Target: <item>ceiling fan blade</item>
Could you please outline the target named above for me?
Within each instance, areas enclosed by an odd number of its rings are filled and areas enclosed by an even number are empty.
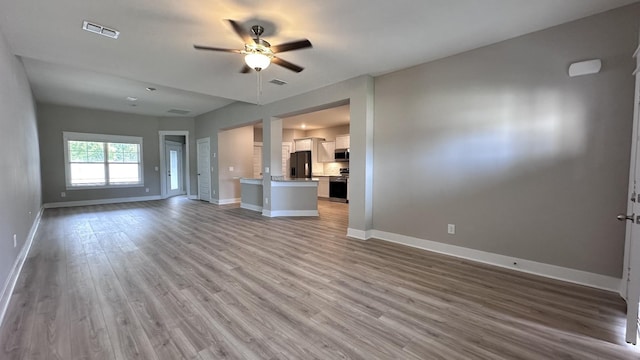
[[[282,44],[273,46],[271,46],[271,50],[275,53],[280,53],[284,52],[289,51],[312,47],[312,45],[310,41],[306,39],[302,39],[304,40],[300,40]]]
[[[240,24],[233,20],[229,19],[226,20],[231,24],[231,25],[236,33],[241,37],[245,44],[250,44],[254,43],[254,41],[250,33],[240,25]]]
[[[245,64],[241,70],[240,72],[244,74],[248,73],[252,70],[249,66]]]
[[[277,57],[273,57],[271,61],[273,63],[286,68],[290,70],[298,73],[302,71],[304,68],[287,61]]]
[[[221,48],[204,46],[196,45],[194,45],[194,48],[200,50],[206,50],[217,51],[226,52],[237,53],[241,53],[241,50],[231,49]]]

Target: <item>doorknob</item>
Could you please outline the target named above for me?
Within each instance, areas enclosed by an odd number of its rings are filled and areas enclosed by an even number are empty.
[[[622,214],[618,214],[617,216],[617,220],[622,221],[628,220],[630,221],[634,221],[634,218],[635,214],[629,215]]]

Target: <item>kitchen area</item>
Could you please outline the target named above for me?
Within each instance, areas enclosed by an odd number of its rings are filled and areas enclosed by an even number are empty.
[[[301,208],[293,204],[299,210],[281,212],[287,216],[314,216],[314,212],[310,208],[316,209],[315,215],[317,215],[317,201],[329,201],[348,204],[349,198],[349,149],[350,145],[349,124],[349,105],[341,106],[295,116],[282,118],[282,175],[271,175],[272,192],[282,187],[295,189],[286,191],[296,193],[295,198],[302,200],[307,204]],[[262,210],[262,194],[257,188],[263,182],[262,145],[262,130],[259,123],[253,127],[254,140],[253,155],[253,177],[240,179],[242,196],[241,207],[257,211]],[[308,188],[303,196],[301,188]],[[284,197],[291,200],[291,194]],[[312,190],[314,199],[310,199]]]
[[[294,139],[294,151],[290,154],[288,179],[318,179],[318,198],[339,202],[348,203],[349,167],[349,134],[340,134],[329,140],[325,137],[310,137],[299,139]],[[344,129],[327,128],[322,131],[339,131]]]

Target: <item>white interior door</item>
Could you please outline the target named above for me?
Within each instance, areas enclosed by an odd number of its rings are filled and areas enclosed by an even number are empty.
[[[640,61],[637,50],[635,55],[637,63],[635,74],[636,84],[634,99],[634,111],[632,144],[630,166],[629,191],[627,213],[618,215],[618,219],[627,222],[626,229],[625,253],[623,275],[623,296],[627,303],[627,318],[626,341],[635,345],[638,337],[638,319],[640,295],[640,196],[638,193],[638,181],[640,178],[640,168],[638,152],[639,128],[638,124],[639,120],[640,92]]]
[[[165,142],[166,182],[165,180],[166,188],[166,192],[167,196],[176,196],[184,193],[183,187],[184,177],[182,144],[170,142]]]
[[[211,201],[211,188],[210,143],[210,138],[197,139],[197,163],[198,185],[198,199],[205,201]]]
[[[253,153],[253,177],[256,178],[262,178],[262,152],[263,148],[262,144],[254,144]]]

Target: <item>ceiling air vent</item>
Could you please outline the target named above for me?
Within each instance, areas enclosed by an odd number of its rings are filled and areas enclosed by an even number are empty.
[[[93,23],[87,21],[83,21],[83,29],[90,32],[105,36],[110,38],[117,39],[120,33],[119,31],[105,27],[101,25]]]
[[[180,115],[186,115],[190,113],[191,112],[190,110],[172,109],[168,111],[168,113]]]
[[[276,85],[280,85],[281,86],[287,84],[287,82],[279,79],[275,79],[275,78],[271,80],[268,82]]]

